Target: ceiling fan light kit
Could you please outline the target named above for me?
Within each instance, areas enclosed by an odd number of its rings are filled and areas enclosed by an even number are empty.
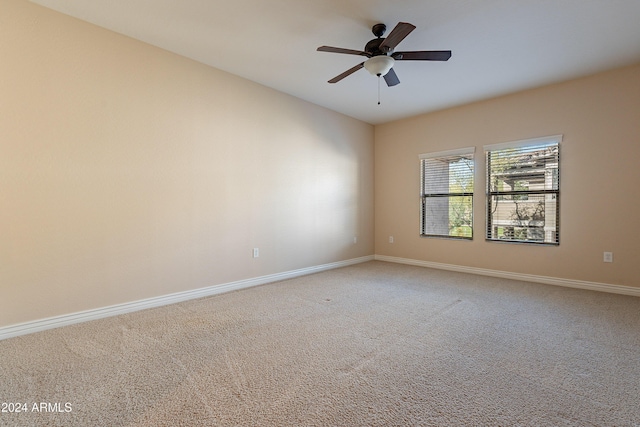
[[[370,58],[358,64],[328,81],[330,83],[336,83],[364,67],[373,76],[383,77],[388,86],[394,86],[401,83],[393,68],[396,61],[418,60],[427,61],[447,61],[451,56],[451,51],[417,51],[395,52],[397,45],[417,27],[409,23],[399,22],[386,38],[382,37],[387,29],[383,23],[376,24],[372,27],[372,31],[376,38],[368,41],[363,51],[329,46],[320,46],[317,51],[363,56]]]
[[[375,56],[371,58],[364,62],[364,68],[371,74],[378,77],[387,75],[387,74],[393,66],[395,61],[393,57],[384,55],[380,56]]]

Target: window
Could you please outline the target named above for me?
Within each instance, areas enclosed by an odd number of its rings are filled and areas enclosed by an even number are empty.
[[[559,145],[563,135],[549,137],[485,146],[487,178],[487,240],[559,245]]]
[[[475,147],[421,155],[421,236],[472,239],[473,235],[473,215],[474,157]]]

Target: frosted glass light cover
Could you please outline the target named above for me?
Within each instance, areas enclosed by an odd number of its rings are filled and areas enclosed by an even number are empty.
[[[387,74],[394,64],[394,58],[383,55],[375,56],[367,60],[364,64],[364,68],[370,73],[375,76],[383,76]]]

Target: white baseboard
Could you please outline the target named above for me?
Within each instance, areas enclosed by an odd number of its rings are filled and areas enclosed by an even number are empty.
[[[526,274],[509,272],[448,264],[410,259],[381,255],[375,255],[375,260],[439,269],[467,273],[495,277],[559,286],[583,289],[604,292],[636,296],[640,297],[640,288],[620,285],[584,281]]]
[[[296,277],[374,260],[374,255],[367,256],[284,272],[248,279],[187,291],[157,297],[64,315],[32,321],[0,328],[0,340],[69,325],[161,306],[198,298],[210,296]]]
[[[516,280],[627,295],[640,297],[640,288],[626,286],[517,273],[448,264],[425,261],[381,255],[373,255],[299,269],[192,290],[90,310],[17,324],[0,328],[0,340],[19,336],[55,328],[108,317],[214,295],[297,277],[374,260],[383,261],[473,274]]]

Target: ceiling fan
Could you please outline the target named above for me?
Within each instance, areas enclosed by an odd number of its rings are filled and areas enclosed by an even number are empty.
[[[399,22],[386,38],[382,37],[386,31],[386,25],[381,23],[375,24],[372,28],[372,32],[377,38],[370,40],[365,46],[363,51],[326,46],[319,47],[317,51],[329,52],[363,56],[370,58],[328,81],[330,83],[336,83],[364,67],[371,74],[379,77],[383,76],[388,86],[396,86],[400,82],[393,68],[395,61],[410,60],[447,61],[451,56],[451,51],[416,51],[394,52],[394,48],[417,27],[409,23]]]

